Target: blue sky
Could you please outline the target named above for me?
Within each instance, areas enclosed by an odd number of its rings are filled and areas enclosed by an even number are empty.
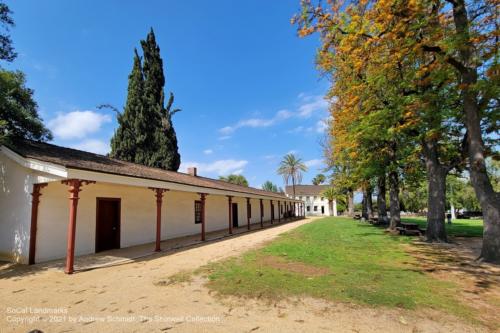
[[[283,187],[283,180],[275,174],[280,158],[288,152],[294,152],[310,166],[302,183],[308,183],[322,168],[322,153],[318,142],[323,135],[327,104],[322,98],[329,82],[316,71],[314,61],[318,38],[299,39],[289,19],[299,10],[299,0],[205,1],[200,0],[158,1],[5,1],[14,12],[15,27],[11,32],[18,58],[8,67],[26,72],[29,87],[34,89],[41,116],[55,135],[53,143],[100,153],[109,152],[109,141],[117,125],[114,112],[95,108],[99,104],[108,103],[122,109],[126,99],[127,79],[132,66],[133,50],[153,26],[163,56],[167,92],[174,92],[176,99],[175,106],[183,109],[174,118],[182,161],[181,172],[188,166],[198,166],[200,175],[215,177],[235,172],[245,175],[252,186],[258,187],[268,179]]]

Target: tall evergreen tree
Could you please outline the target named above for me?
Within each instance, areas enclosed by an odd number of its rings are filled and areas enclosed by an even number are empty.
[[[133,68],[129,76],[127,100],[123,114],[118,114],[118,122],[119,126],[111,140],[111,157],[131,162],[135,162],[137,149],[136,142],[137,137],[136,122],[138,115],[142,114],[143,110],[143,100],[144,80],[142,70],[141,60],[136,49],[135,52]]]
[[[135,50],[134,65],[129,80],[127,103],[123,114],[118,115],[119,126],[111,142],[112,149],[111,156],[117,158],[149,166],[177,171],[180,165],[180,158],[175,130],[172,123],[172,115],[181,110],[172,108],[175,96],[171,93],[166,106],[164,91],[165,79],[163,71],[163,62],[160,55],[160,49],[156,42],[153,30],[151,30],[146,39],[141,41],[141,45],[143,52],[143,63]]]
[[[144,108],[143,119],[148,127],[150,123],[157,124],[152,131],[139,132],[145,135],[142,144],[144,144],[142,154],[138,154],[136,162],[171,170],[177,171],[180,165],[180,156],[178,152],[178,148],[176,134],[172,122],[172,115],[180,110],[177,109],[171,110],[174,99],[172,92],[166,107],[164,104],[165,98],[164,91],[165,79],[163,71],[163,63],[160,53],[160,49],[156,42],[152,28],[146,39],[141,41],[144,57],[144,64],[143,68],[144,76]]]

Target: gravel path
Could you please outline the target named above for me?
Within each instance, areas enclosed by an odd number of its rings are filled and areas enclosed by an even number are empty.
[[[259,246],[284,232],[310,222],[312,219],[306,219],[192,248],[184,249],[174,253],[162,253],[120,265],[66,275],[57,270],[23,269],[17,274],[0,274],[0,324],[0,332],[27,332],[36,328],[46,332],[255,332],[458,332],[484,332],[452,317],[435,312],[422,312],[366,308],[347,304],[334,304],[324,301],[307,298],[270,303],[258,300],[249,300],[230,298],[219,299],[210,293],[201,277],[189,283],[166,285],[158,284],[173,274],[197,268],[207,263],[243,253],[249,249]]]

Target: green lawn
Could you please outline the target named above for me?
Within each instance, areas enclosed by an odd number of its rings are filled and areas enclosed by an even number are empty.
[[[408,247],[411,239],[404,236],[391,236],[384,233],[382,229],[346,218],[335,218],[331,217],[315,221],[282,235],[261,249],[251,251],[239,257],[211,264],[200,271],[209,277],[208,287],[223,295],[230,295],[274,299],[290,296],[311,296],[337,301],[343,301],[376,306],[411,308],[430,307],[458,315],[470,317],[471,311],[456,298],[457,288],[454,284],[435,279],[421,271],[414,258],[405,251]]]
[[[452,236],[471,237],[482,237],[483,233],[483,220],[479,219],[460,219],[452,221],[452,224],[446,224],[447,233]],[[425,217],[414,217],[412,218],[402,218],[402,222],[414,223],[418,223],[421,227],[425,228],[427,223]]]

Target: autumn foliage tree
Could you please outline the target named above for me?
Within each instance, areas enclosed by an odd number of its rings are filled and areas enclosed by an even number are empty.
[[[299,35],[304,36],[319,32],[322,44],[317,61],[319,69],[331,76],[333,84],[329,92],[332,119],[329,131],[332,143],[331,156],[333,164],[349,166],[352,175],[360,185],[375,177],[380,180],[388,178],[390,197],[391,225],[393,229],[399,222],[399,187],[401,180],[409,178],[420,169],[426,171],[428,191],[428,217],[427,240],[432,241],[446,241],[444,218],[446,203],[446,176],[453,169],[468,168],[473,185],[484,214],[484,232],[482,258],[488,261],[500,261],[500,198],[493,188],[486,170],[485,158],[489,155],[496,157],[495,143],[489,144],[490,133],[498,131],[498,116],[499,76],[498,53],[499,39],[498,6],[495,0],[466,1],[462,0],[375,1],[365,0],[350,2],[331,0],[324,4],[303,0],[302,12],[292,20],[299,25]]]

